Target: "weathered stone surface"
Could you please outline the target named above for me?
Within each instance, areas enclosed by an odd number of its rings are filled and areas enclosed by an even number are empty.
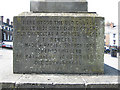
[[[19,88],[24,89],[30,89],[34,88],[37,89],[35,88],[41,89],[46,88],[50,89],[52,88],[53,90],[57,88],[80,88],[80,90],[81,90],[81,87],[84,90],[88,89],[89,90],[91,87],[91,89],[98,88],[101,90],[104,88],[112,88],[112,90],[118,90],[120,83],[119,84],[118,79],[120,77],[116,76],[104,76],[106,75],[100,76],[102,75],[96,76],[90,75],[90,76],[74,75],[64,75],[58,74],[60,75],[56,74],[42,74],[40,75],[22,75],[22,77],[18,78],[17,81],[11,82],[12,83],[4,82],[0,82],[0,89],[15,89]]]
[[[30,11],[35,12],[77,12],[86,11],[87,13],[88,9],[88,4],[86,0],[31,0],[30,7]]]
[[[6,89],[11,89],[15,88],[15,83],[11,83],[3,82],[5,83],[0,83],[0,90],[6,90],[4,89],[8,90]]]
[[[108,75],[104,76],[106,75],[100,76],[101,75],[97,76],[82,76],[82,77],[86,82],[87,88],[114,88],[118,89],[119,88],[118,85],[119,87],[119,81],[118,83],[119,77],[117,76],[106,76]],[[118,84],[116,84],[117,82]]]
[[[116,86],[120,86],[120,78],[117,73],[113,75],[114,72],[111,72],[111,74],[107,73],[106,73],[103,75],[88,75],[70,74],[13,74],[12,69],[13,63],[10,62],[13,62],[12,55],[12,50],[5,49],[5,51],[3,50],[0,51],[0,53],[2,53],[3,57],[2,55],[2,59],[0,55],[0,67],[2,66],[2,68],[0,68],[0,85],[0,89],[7,88],[7,90],[11,89],[12,90],[17,88],[21,88],[21,90],[28,89],[38,88],[39,89],[48,88],[53,90],[57,88],[81,88],[77,90],[81,90],[82,87],[83,89],[84,90],[90,90],[88,89],[86,88],[92,88],[91,90],[93,90],[93,88],[101,88],[99,87],[103,88],[101,90],[106,87],[107,88],[116,88],[118,87]],[[105,58],[105,62],[106,60],[110,61],[114,58],[109,55],[109,58]],[[116,61],[117,59],[118,58],[113,59]],[[106,69],[109,71],[112,71],[108,69]],[[7,59],[4,58],[8,57],[7,58]],[[111,89],[114,90],[116,90],[115,89]],[[9,57],[7,56],[10,55]],[[105,55],[106,57],[106,54]],[[119,89],[116,89],[117,90]]]
[[[54,75],[56,74],[52,75],[46,74],[44,75],[24,75],[21,79],[20,78],[18,82],[17,80],[17,84],[16,87],[22,88],[26,88],[24,87],[29,88],[85,88],[84,82],[82,78],[80,77],[82,76],[76,75],[77,76],[71,75]]]
[[[2,27],[0,27],[0,50],[2,46]],[[0,20],[0,25],[2,25],[2,22]]]
[[[14,73],[64,73],[62,74],[69,73],[79,73],[77,74],[84,73],[103,73],[104,69],[104,39],[104,18],[102,17],[98,17],[96,14],[92,13],[60,13],[32,13],[34,14],[28,13],[24,13],[19,16],[14,17],[14,30],[15,28],[14,35],[14,53],[13,58],[14,60],[13,65],[13,69]]]

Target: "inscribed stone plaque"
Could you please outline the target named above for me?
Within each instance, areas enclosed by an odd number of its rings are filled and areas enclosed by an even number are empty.
[[[14,73],[45,73],[43,74],[50,73],[59,73],[68,74],[72,73],[76,74],[85,73],[103,73],[104,69],[104,19],[103,17],[99,17],[94,13],[23,13],[18,16],[14,17],[14,50],[13,57],[14,61],[13,64]]]

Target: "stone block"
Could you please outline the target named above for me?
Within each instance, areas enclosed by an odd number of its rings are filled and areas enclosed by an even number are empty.
[[[14,73],[40,73],[44,74],[48,73],[57,74],[78,74],[83,73],[88,74],[88,73],[92,74],[95,73],[99,74],[104,72],[104,18],[102,17],[97,16],[97,14],[93,13],[23,13],[19,15],[21,16],[15,16],[14,19],[14,37],[13,62],[13,69]]]
[[[118,77],[119,78],[118,76],[113,76],[109,75],[111,76],[105,75],[101,75],[97,76],[85,76],[81,77],[86,81],[87,88],[93,88],[91,89],[96,88],[113,88],[113,90],[116,89],[118,89],[119,84],[118,79],[119,81]]]
[[[11,89],[15,88],[15,84],[13,83],[0,83],[0,90],[4,90]]]
[[[60,1],[62,0],[58,1],[60,0],[57,1],[57,0],[50,1],[52,0],[43,0],[45,1],[41,0],[39,0],[35,1],[37,0],[32,0],[30,4],[30,11],[35,12],[43,12],[41,13],[46,12],[84,12],[82,11],[87,12],[88,10],[88,4],[85,0],[83,1],[79,0],[81,1],[77,0],[73,0],[67,1],[69,0],[62,1],[64,0]]]
[[[16,82],[17,83],[16,86],[18,88],[85,88],[84,82],[82,78],[80,77],[82,76],[75,75],[77,76],[71,75],[60,75],[50,74],[47,74],[43,75],[25,75]]]

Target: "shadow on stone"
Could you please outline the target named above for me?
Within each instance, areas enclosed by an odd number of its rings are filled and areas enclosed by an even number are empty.
[[[104,65],[104,71],[105,75],[120,75],[120,71],[112,67],[105,64]]]

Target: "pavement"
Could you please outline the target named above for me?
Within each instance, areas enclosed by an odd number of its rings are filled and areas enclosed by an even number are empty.
[[[83,75],[75,74],[64,74],[66,75],[60,74],[13,74],[13,50],[9,49],[0,49],[0,89],[5,88],[118,88],[119,83],[120,79],[120,67],[119,69],[120,61],[119,62],[118,58],[111,57],[110,54],[105,54],[104,59],[104,68],[105,74],[101,75],[89,75],[81,74]]]
[[[120,70],[119,64],[120,66],[120,61],[118,59],[118,54],[117,57],[111,57],[111,55],[109,54],[104,54],[104,64],[106,64],[118,70]]]

